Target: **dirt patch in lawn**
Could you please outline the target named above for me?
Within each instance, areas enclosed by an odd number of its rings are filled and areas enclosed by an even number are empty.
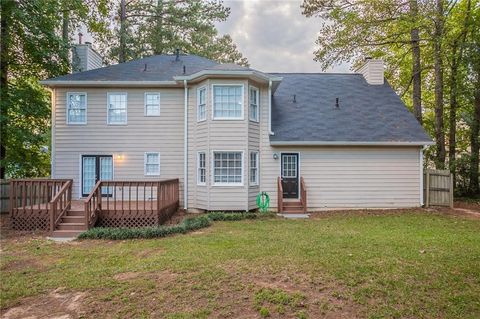
[[[60,319],[79,318],[86,312],[84,302],[86,295],[84,292],[72,292],[64,291],[60,288],[45,294],[46,295],[27,298],[23,299],[20,304],[7,310],[2,311],[2,318],[7,319],[32,319],[39,318]]]

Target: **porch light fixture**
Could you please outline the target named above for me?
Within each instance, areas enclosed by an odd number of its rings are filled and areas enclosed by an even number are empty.
[[[278,154],[277,153],[273,153],[273,159],[276,160],[278,159]]]
[[[117,160],[123,160],[124,159],[124,155],[121,153],[117,153],[119,154],[115,154],[117,155],[115,156]]]

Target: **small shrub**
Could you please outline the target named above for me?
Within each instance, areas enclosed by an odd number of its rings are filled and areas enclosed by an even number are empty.
[[[211,212],[207,214],[208,218],[213,221],[236,221],[248,219],[253,219],[257,218],[257,215],[253,213],[245,212],[247,213],[235,213],[215,212]]]
[[[264,318],[269,317],[270,315],[270,313],[268,309],[264,307],[261,307],[259,311],[261,317]]]

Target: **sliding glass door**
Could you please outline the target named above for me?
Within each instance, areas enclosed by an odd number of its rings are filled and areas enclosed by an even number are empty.
[[[89,195],[91,191],[94,187],[98,180],[113,180],[113,157],[109,155],[82,155],[82,196],[85,197]],[[111,194],[112,190],[105,187],[102,190],[102,194],[107,196]]]

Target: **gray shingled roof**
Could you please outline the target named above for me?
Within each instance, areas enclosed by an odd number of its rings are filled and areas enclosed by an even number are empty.
[[[388,83],[381,85],[369,85],[361,74],[337,74],[319,73],[315,74],[278,73],[273,74],[284,78],[272,98],[272,128],[274,135],[270,137],[270,141],[335,142],[422,142],[431,140]],[[334,107],[337,96],[339,100],[339,108]],[[296,94],[296,104],[292,99]]]
[[[183,75],[183,66],[186,66],[186,74],[192,74],[219,64],[209,59],[194,55],[180,55],[179,60],[177,62],[174,55],[156,55],[150,57],[109,66],[78,73],[70,74],[50,79],[48,81],[174,81],[173,77]],[[147,67],[145,72],[145,63]]]

